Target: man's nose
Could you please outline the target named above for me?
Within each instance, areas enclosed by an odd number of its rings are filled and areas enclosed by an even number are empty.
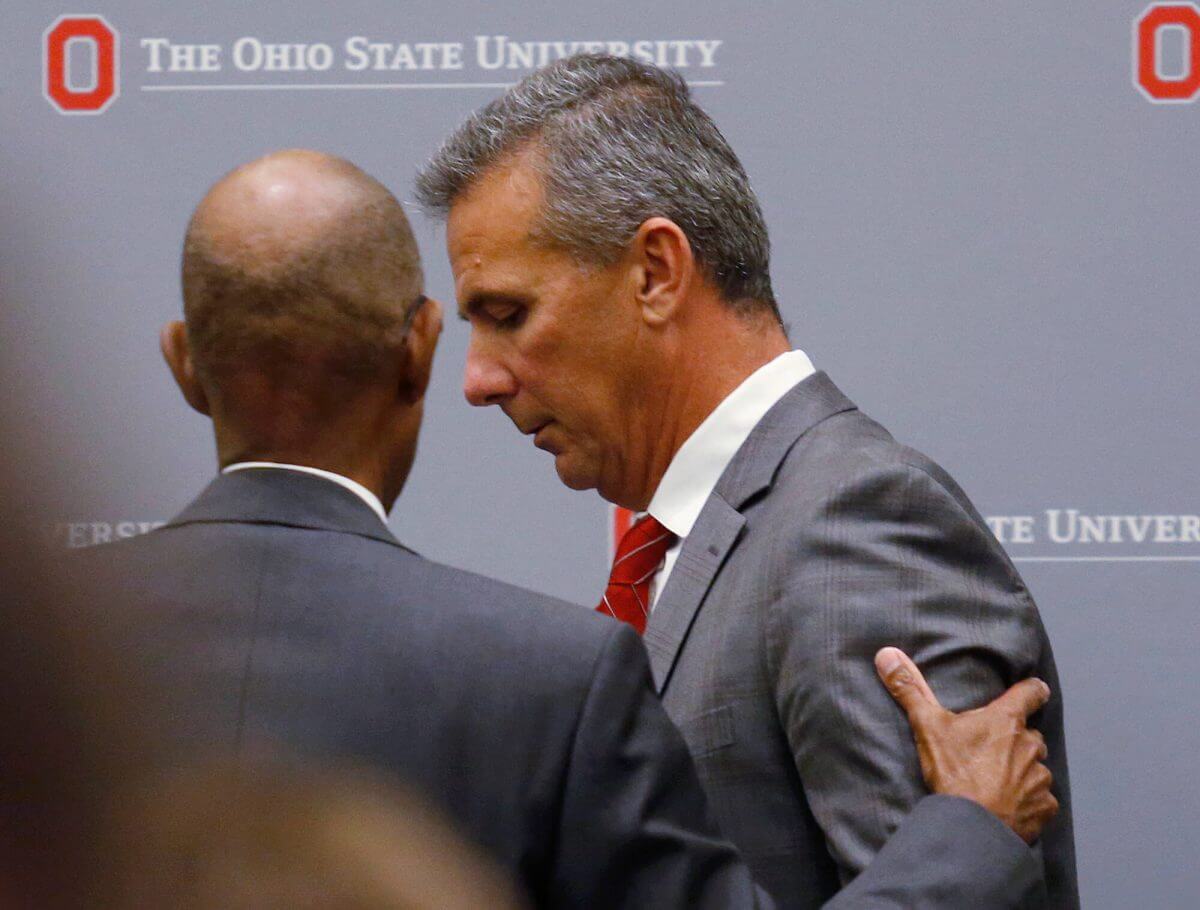
[[[469,403],[474,406],[499,405],[516,393],[516,383],[512,373],[494,358],[488,356],[473,343],[468,348],[463,387],[464,395]]]

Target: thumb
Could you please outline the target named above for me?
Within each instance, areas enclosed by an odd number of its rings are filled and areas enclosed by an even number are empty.
[[[1050,687],[1038,678],[1028,678],[1015,684],[987,707],[1007,712],[1016,717],[1024,719],[1044,706],[1050,697]]]
[[[879,650],[875,657],[875,664],[878,675],[893,698],[905,711],[912,723],[932,709],[942,710],[941,706],[913,661],[900,649],[888,646]]]

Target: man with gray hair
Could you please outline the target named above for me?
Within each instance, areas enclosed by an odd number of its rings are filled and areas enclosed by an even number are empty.
[[[769,276],[769,243],[762,213],[737,156],[678,76],[625,59],[584,54],[542,68],[468,118],[418,177],[418,198],[427,209],[444,216],[460,314],[471,326],[463,391],[472,405],[498,405],[534,445],[552,454],[561,481],[644,515],[619,544],[610,582],[599,607],[643,632],[657,689],[692,751],[721,828],[740,848],[757,877],[785,907],[814,907],[860,874],[923,792],[917,751],[899,733],[904,718],[876,685],[869,656],[891,642],[910,651],[956,710],[980,705],[1023,676],[1038,675],[1058,689],[1053,657],[1038,612],[1018,574],[964,493],[944,471],[860,412],[786,335]],[[1038,845],[1051,907],[1078,906],[1061,700],[1058,692],[1034,722],[1046,738],[1061,811]],[[931,891],[929,905],[947,905]]]

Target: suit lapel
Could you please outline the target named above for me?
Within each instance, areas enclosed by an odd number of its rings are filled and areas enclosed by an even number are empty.
[[[685,540],[669,578],[653,609],[644,636],[657,691],[660,695],[665,688],[679,652],[700,607],[720,568],[733,548],[745,523],[745,518],[715,493],[707,501],[691,533]]]
[[[787,453],[809,429],[832,415],[856,408],[823,372],[818,372],[796,385],[776,403],[756,426],[727,467],[682,546],[674,568],[653,609],[644,636],[657,692],[663,694],[688,634],[720,570],[739,543],[747,520],[741,511],[762,492],[769,489]]]

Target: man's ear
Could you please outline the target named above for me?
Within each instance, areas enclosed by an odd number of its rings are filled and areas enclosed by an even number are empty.
[[[688,238],[681,228],[672,220],[662,217],[652,217],[641,224],[630,245],[630,252],[634,260],[635,295],[644,320],[651,325],[662,325],[674,318],[686,299],[695,275],[696,263]]]
[[[442,308],[439,302],[431,298],[423,297],[414,305],[420,307],[413,316],[404,342],[405,356],[401,369],[400,395],[409,404],[417,404],[424,396],[430,380],[434,355],[442,327]]]
[[[205,393],[197,377],[193,359],[188,342],[185,323],[177,320],[165,324],[160,333],[160,350],[184,398],[193,409],[206,416],[210,416],[210,407]]]

